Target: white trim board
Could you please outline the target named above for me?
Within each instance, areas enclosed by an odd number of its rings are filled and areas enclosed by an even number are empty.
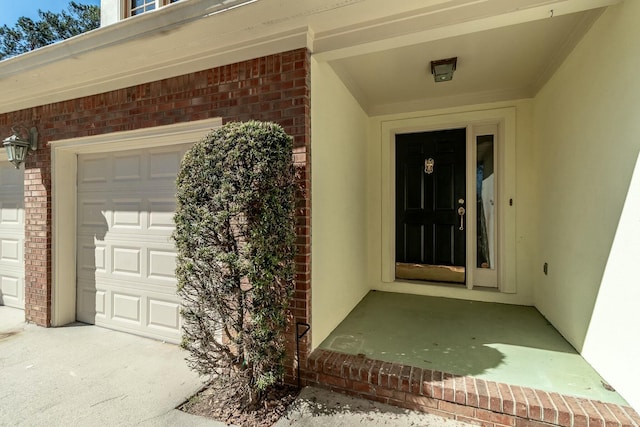
[[[500,209],[499,215],[501,223],[498,227],[499,264],[498,279],[498,290],[503,293],[517,293],[516,276],[516,155],[515,151],[516,127],[516,108],[504,108],[390,120],[381,122],[381,199],[382,203],[381,222],[381,281],[385,283],[399,283],[404,281],[395,278],[395,138],[397,134],[458,128],[467,128],[468,145],[470,144],[474,128],[486,125],[497,125],[500,145],[498,162],[503,177],[498,184],[499,203]],[[476,210],[472,207],[468,210],[469,217],[474,217]],[[480,289],[471,283],[467,283],[467,290]],[[473,182],[468,174],[468,191]],[[467,268],[472,260],[467,253]],[[468,192],[466,200],[470,200]]]

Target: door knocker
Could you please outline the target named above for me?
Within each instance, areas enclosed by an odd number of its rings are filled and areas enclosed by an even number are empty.
[[[435,162],[433,158],[427,158],[429,159],[425,159],[425,167],[424,172],[428,174],[432,174],[434,170],[434,164]]]

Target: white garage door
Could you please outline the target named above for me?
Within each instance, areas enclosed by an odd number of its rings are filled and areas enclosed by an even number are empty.
[[[3,162],[0,166],[0,305],[4,305],[24,309],[24,196],[23,192],[24,184],[24,170],[17,170],[10,164]]]
[[[175,207],[175,181],[180,161],[189,146],[178,146],[100,154],[79,155],[78,159],[77,278],[77,320],[175,343],[180,341],[181,319],[179,313],[180,303],[176,295],[175,264],[175,248],[170,236],[174,229],[173,218]]]

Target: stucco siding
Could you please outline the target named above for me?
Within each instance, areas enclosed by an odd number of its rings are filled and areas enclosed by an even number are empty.
[[[367,205],[367,176],[366,169],[368,124],[366,115],[327,63],[319,63],[312,59],[312,162],[312,205],[313,209],[312,262],[313,295],[312,300],[313,348],[317,347],[364,296],[369,289],[366,267],[367,240],[366,231]]]
[[[539,264],[549,262],[548,276],[536,269],[535,305],[606,379],[636,408],[640,407],[640,392],[635,385],[640,374],[637,362],[640,358],[640,311],[636,308],[640,297],[636,269],[640,253],[640,239],[628,238],[640,234],[638,207],[640,201],[637,160],[640,147],[638,112],[640,89],[637,72],[640,67],[640,2],[627,1],[606,10],[534,100],[535,130],[535,155],[539,189]]]

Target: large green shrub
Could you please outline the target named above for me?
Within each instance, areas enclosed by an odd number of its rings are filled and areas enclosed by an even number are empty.
[[[184,321],[182,346],[190,352],[188,359],[191,367],[201,374],[216,378],[246,404],[251,405],[259,401],[264,390],[282,378],[285,349],[284,332],[287,326],[288,305],[293,288],[295,231],[294,212],[294,179],[291,138],[276,124],[259,122],[228,123],[195,144],[183,159],[177,180],[177,210],[175,216],[176,229],[174,235],[178,256],[177,266],[178,292],[183,301],[183,315]]]

